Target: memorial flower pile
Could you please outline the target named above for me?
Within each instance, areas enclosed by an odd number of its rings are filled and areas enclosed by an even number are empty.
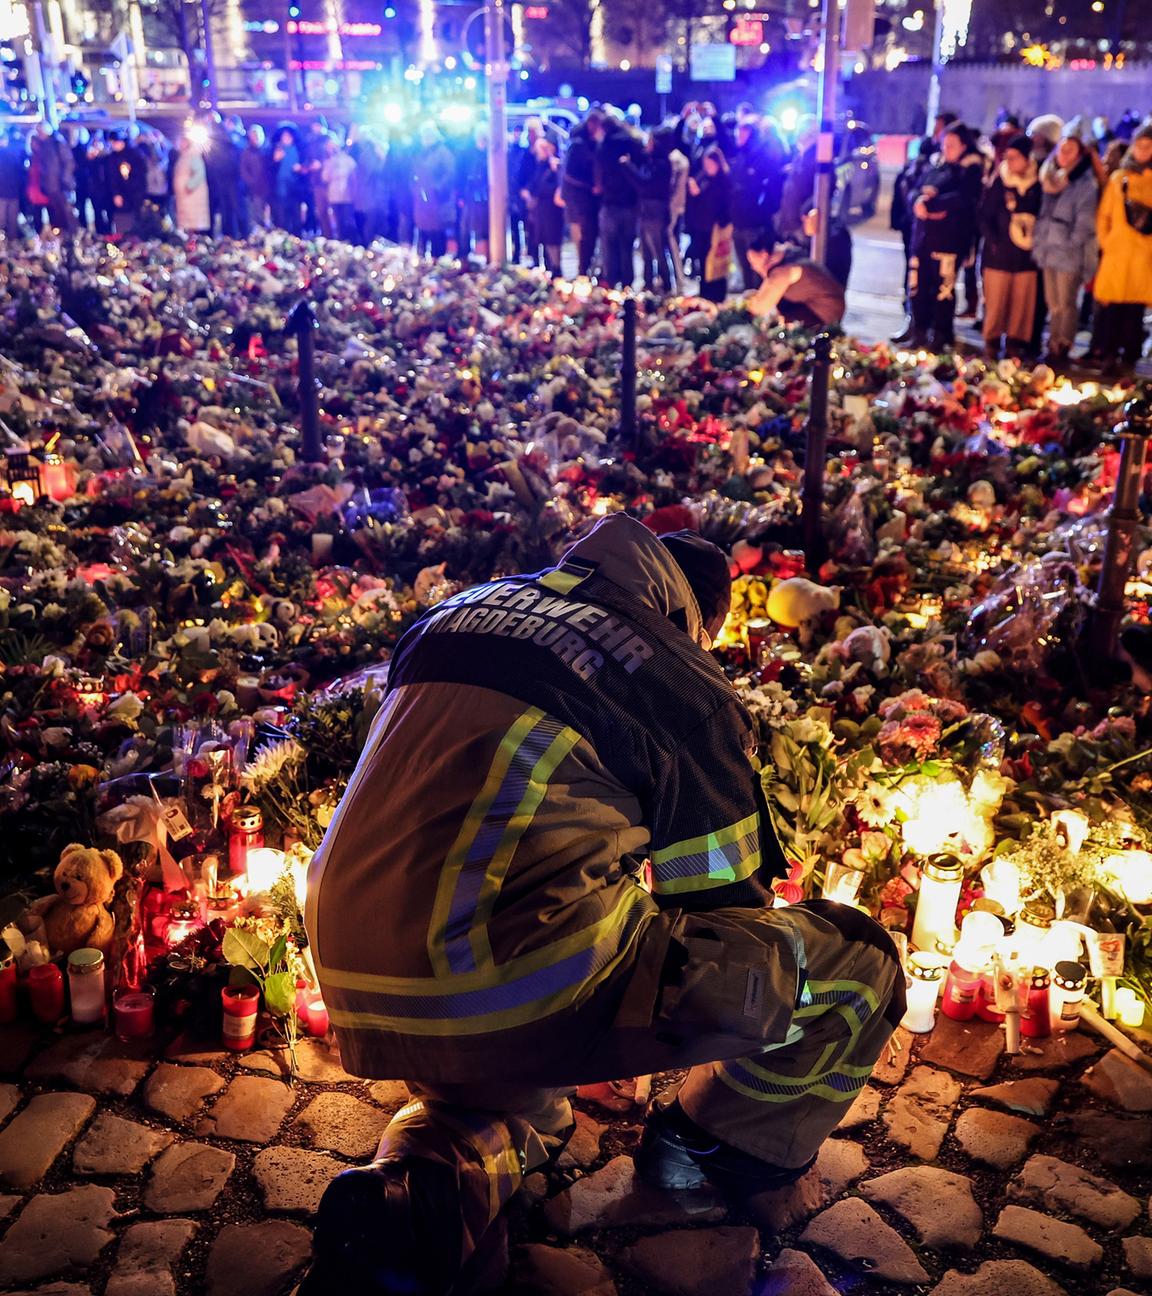
[[[496,575],[544,566],[595,518],[624,508],[659,530],[692,525],[731,552],[736,596],[718,651],[761,728],[761,773],[793,871],[777,888],[783,901],[835,889],[832,867],[852,873],[853,898],[895,929],[908,928],[925,861],[949,853],[964,863],[963,910],[987,892],[986,870],[999,860],[1029,895],[1085,919],[1092,892],[1142,948],[1146,834],[1152,830],[1152,722],[1130,685],[1094,678],[1077,646],[1099,566],[1119,457],[1111,434],[1127,392],[1058,382],[1052,371],[835,341],[823,564],[805,573],[799,527],[811,338],[696,301],[641,302],[636,431],[620,431],[621,298],[587,283],[555,284],[532,272],[414,263],[406,253],[263,235],[247,243],[80,244],[15,252],[0,265],[0,431],[8,466],[0,485],[0,797],[13,887],[54,862],[64,843],[117,839],[140,867],[160,868],[156,807],[178,801],[192,831],[226,829],[241,804],[258,808],[269,848],[317,847],[376,713],[391,649],[415,616],[453,592]],[[323,462],[305,462],[299,429],[297,345],[283,321],[302,297],[314,306]],[[1152,547],[1141,533],[1128,614],[1147,619]],[[1052,826],[1064,811],[1082,817],[1087,832],[1078,844]],[[1134,985],[1147,997],[1152,984],[1133,964]]]

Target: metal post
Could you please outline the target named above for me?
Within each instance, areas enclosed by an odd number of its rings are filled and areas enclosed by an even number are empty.
[[[816,574],[827,554],[822,520],[828,416],[829,384],[831,361],[831,338],[829,333],[821,332],[815,337],[810,386],[810,401],[802,502],[802,519],[806,564],[810,574]]]
[[[1115,658],[1121,622],[1125,608],[1125,590],[1132,566],[1136,534],[1142,520],[1139,502],[1145,470],[1148,441],[1152,434],[1152,398],[1143,395],[1128,402],[1123,409],[1124,419],[1117,426],[1116,432],[1121,442],[1121,455],[1116,488],[1109,516],[1108,530],[1090,629],[1090,640],[1094,657]]]
[[[820,123],[817,147],[817,166],[815,196],[817,219],[811,246],[812,260],[825,265],[835,176],[834,135],[840,53],[840,9],[838,0],[823,0],[822,64],[819,81],[819,101]]]
[[[285,324],[285,331],[295,333],[298,340],[298,385],[302,438],[302,452],[305,463],[317,463],[322,461],[322,457],[318,412],[318,390],[315,375],[315,334],[317,322],[313,308],[308,301],[302,300],[292,309]]]
[[[285,84],[290,112],[295,113],[299,110],[299,98],[293,67],[293,45],[292,36],[289,30],[289,20],[285,20],[281,25],[283,37],[285,68]]]
[[[487,64],[489,126],[488,173],[489,189],[489,263],[494,266],[503,265],[507,258],[508,234],[508,176],[506,106],[508,69],[505,47],[504,17],[505,13],[503,0],[495,0],[484,9],[486,58]]]
[[[42,91],[43,113],[44,120],[55,130],[59,122],[56,81],[55,41],[49,35],[43,12],[42,0],[34,0],[31,28],[40,75]]]
[[[203,32],[203,45],[205,60],[205,75],[208,82],[207,97],[209,105],[214,109],[218,106],[218,91],[213,40],[211,28],[211,7],[210,0],[200,0],[200,13]]]
[[[636,447],[638,436],[638,427],[636,401],[637,373],[637,303],[634,295],[628,294],[623,303],[623,312],[620,401],[621,416],[620,420],[621,440],[630,447]]]
[[[946,0],[934,0],[934,27],[931,72],[927,102],[927,117],[925,131],[925,136],[931,136],[936,118],[940,112],[941,92],[941,82],[943,67],[942,51],[944,28],[944,12]]]

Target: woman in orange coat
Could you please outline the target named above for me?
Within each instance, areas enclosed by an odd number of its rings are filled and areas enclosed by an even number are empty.
[[[1096,217],[1101,259],[1093,290],[1097,303],[1092,352],[1110,376],[1131,370],[1142,354],[1144,339],[1143,320],[1146,308],[1152,305],[1152,124],[1143,126],[1135,135],[1119,168],[1109,179]]]

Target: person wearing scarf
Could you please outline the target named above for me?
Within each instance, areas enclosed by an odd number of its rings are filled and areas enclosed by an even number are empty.
[[[1126,155],[1104,190],[1097,217],[1097,232],[1100,248],[1100,264],[1095,283],[1096,312],[1092,348],[1093,357],[1100,361],[1108,377],[1130,372],[1140,357],[1144,341],[1144,312],[1152,302],[1152,122],[1136,131]]]
[[[1065,366],[1076,334],[1079,315],[1078,302],[1080,288],[1091,281],[1097,264],[1096,213],[1099,200],[1099,188],[1090,152],[1078,135],[1066,135],[1039,169],[1043,194],[1040,213],[1036,221],[1033,257],[1042,272],[1045,296],[1049,310],[1048,363],[1057,368]]]
[[[1032,156],[1032,143],[1026,135],[1017,136],[1006,147],[1004,156],[985,189],[980,208],[979,220],[983,241],[982,259],[985,302],[984,325],[986,355],[998,359],[1003,345],[1009,353],[1022,355],[1029,351],[1036,311],[1038,270],[1032,254],[1036,222],[1041,206],[1042,194],[1037,164]]]

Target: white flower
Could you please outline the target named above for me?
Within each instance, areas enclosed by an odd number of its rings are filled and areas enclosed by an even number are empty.
[[[242,785],[250,792],[279,779],[287,766],[291,770],[303,763],[306,754],[304,748],[293,739],[287,739],[263,748],[244,768],[241,778]]]
[[[134,692],[127,692],[120,695],[111,702],[106,711],[106,716],[132,725],[144,711],[144,703]]]

